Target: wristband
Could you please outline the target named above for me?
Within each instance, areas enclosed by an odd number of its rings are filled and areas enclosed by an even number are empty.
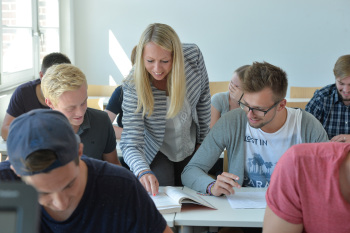
[[[141,177],[147,174],[151,174],[155,176],[155,175],[151,170],[147,170],[149,171],[146,171],[140,174],[138,178],[139,179],[141,179]]]
[[[211,192],[211,188],[212,188],[216,181],[213,181],[213,182],[209,184],[207,188],[207,192],[209,195],[213,195]]]

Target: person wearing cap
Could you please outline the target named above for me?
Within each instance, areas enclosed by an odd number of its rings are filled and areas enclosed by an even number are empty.
[[[158,232],[172,232],[157,209],[146,191],[136,177],[126,169],[109,163],[83,156],[83,145],[75,133],[66,117],[58,111],[39,109],[22,115],[14,120],[10,127],[7,143],[8,155],[9,160],[0,163],[0,180],[4,181],[13,180],[21,178],[25,183],[34,187],[39,192],[39,202],[42,207],[41,212],[40,232],[97,232],[101,233],[108,232],[147,232],[151,233]]]
[[[1,130],[1,135],[4,140],[8,139],[7,138],[9,126],[14,119],[22,114],[30,111],[34,109],[43,108],[49,109],[45,102],[45,99],[41,90],[41,80],[43,76],[48,68],[55,64],[71,63],[70,59],[65,55],[61,53],[55,52],[47,55],[43,58],[41,69],[39,73],[40,78],[32,81],[27,82],[17,87],[12,95],[4,118]]]
[[[67,117],[73,128],[74,132],[79,135],[84,146],[84,155],[97,159],[108,161],[114,164],[121,165],[116,152],[116,138],[112,124],[107,114],[100,110],[89,108],[87,106],[87,81],[85,76],[80,69],[70,64],[62,64],[58,65],[55,65],[49,68],[43,78],[41,86],[45,99],[46,104],[52,109],[62,112]]]

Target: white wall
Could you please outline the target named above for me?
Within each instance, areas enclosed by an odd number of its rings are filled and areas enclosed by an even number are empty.
[[[110,46],[110,34],[114,36],[129,57],[133,46],[137,44],[141,34],[148,24],[155,22],[166,23],[173,27],[178,34],[182,42],[194,42],[201,48],[206,64],[210,81],[222,81],[229,80],[234,69],[242,65],[264,60],[282,68],[287,72],[290,86],[322,86],[334,81],[332,70],[335,62],[338,57],[345,54],[350,54],[350,1],[346,0],[222,0],[215,1],[201,0],[177,0],[173,1],[155,0],[73,0],[74,28],[75,63],[87,76],[89,84],[108,84],[110,76],[118,84],[124,78],[114,62],[109,52],[116,45]]]

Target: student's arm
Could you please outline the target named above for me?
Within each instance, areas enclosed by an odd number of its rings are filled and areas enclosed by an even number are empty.
[[[210,128],[212,128],[217,121],[218,121],[221,116],[221,114],[212,104],[211,107],[211,117]]]
[[[117,115],[114,113],[106,109],[104,110],[108,115],[108,116],[110,119],[112,123],[113,123]]]
[[[115,133],[116,138],[119,139],[121,138],[121,134],[123,130],[124,129],[118,126],[114,125],[113,124],[113,128]],[[103,111],[107,112],[108,115],[112,123],[113,123],[117,115],[114,113],[106,109],[106,110]]]
[[[7,140],[8,135],[9,127],[11,123],[11,122],[16,118],[12,116],[7,113],[6,114],[4,118],[3,123],[1,130],[1,135],[4,140]]]
[[[113,126],[115,133],[117,139],[121,139],[121,135],[123,131],[123,128],[119,127],[120,126],[113,125]]]
[[[164,233],[173,233],[173,232],[169,226],[166,226],[166,230],[165,228]]]
[[[267,206],[265,212],[263,227],[263,233],[301,233],[303,230],[303,224],[294,224],[290,223],[279,217]]]
[[[118,157],[116,149],[115,148],[112,152],[103,154],[103,160],[109,162],[113,164],[120,165],[121,167],[121,164]]]

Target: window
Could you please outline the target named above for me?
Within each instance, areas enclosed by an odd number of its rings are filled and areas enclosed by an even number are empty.
[[[13,86],[26,81],[36,79],[40,70],[40,62],[46,54],[59,51],[59,0],[2,0],[1,11],[1,16],[2,20],[0,44],[1,75],[0,84],[0,89]]]

